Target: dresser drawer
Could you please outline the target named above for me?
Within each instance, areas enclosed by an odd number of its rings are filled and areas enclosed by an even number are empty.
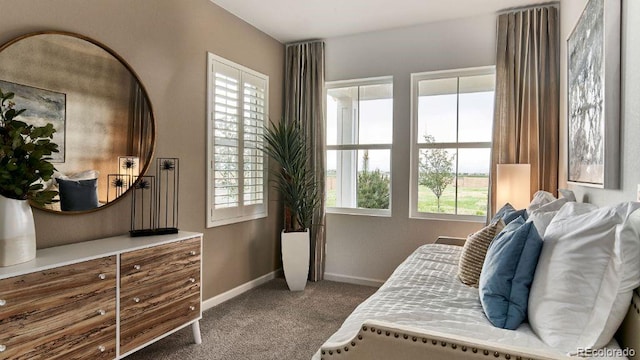
[[[193,286],[199,287],[200,283],[200,267],[199,258],[194,257],[184,262],[179,259],[174,263],[161,263],[157,264],[159,269],[168,269],[167,271],[147,270],[141,269],[138,273],[130,274],[121,278],[121,298],[125,299],[134,298],[146,298],[152,296],[158,296],[162,294],[178,288],[194,287]]]
[[[79,263],[0,280],[0,298],[4,304],[1,308],[0,321],[21,311],[36,312],[55,311],[55,308],[68,303],[70,298],[74,299],[80,296],[90,296],[92,291],[99,289],[105,289],[111,286],[115,287],[116,271],[116,256],[112,256]]]
[[[120,327],[120,353],[124,354],[135,349],[140,346],[166,333],[200,317],[200,295],[198,294],[158,308],[152,311],[139,312],[136,316],[121,320]]]
[[[124,354],[200,317],[200,265],[201,237],[181,241],[129,252],[121,254],[120,285],[120,353]]]
[[[92,357],[97,359],[108,358],[109,347],[115,348],[116,304],[116,257],[113,256],[6,279],[0,281],[0,297],[5,305],[0,307],[0,344],[6,348],[0,355],[1,359],[74,359],[74,353],[96,341],[107,345],[94,345],[105,347],[105,352],[101,351],[99,355],[108,357]],[[107,344],[111,341],[115,343],[111,346]]]
[[[200,259],[200,238],[195,238],[167,244],[166,244],[129,252],[121,254],[121,286],[126,288],[129,284],[133,287],[147,284],[149,280],[155,279],[166,274],[181,270],[186,266],[194,266],[199,267]]]

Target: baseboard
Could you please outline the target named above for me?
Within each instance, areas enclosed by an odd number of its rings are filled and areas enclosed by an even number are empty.
[[[324,279],[326,280],[346,283],[376,287],[380,287],[386,280],[381,280],[361,277],[349,276],[340,274],[328,273],[324,273]]]
[[[205,311],[213,307],[231,299],[242,294],[271,280],[274,279],[282,274],[282,268],[272,272],[255,279],[211,298],[203,301],[202,306],[202,310]]]

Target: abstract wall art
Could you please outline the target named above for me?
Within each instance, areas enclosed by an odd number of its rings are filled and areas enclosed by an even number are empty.
[[[576,184],[606,188],[617,188],[619,184],[619,148],[620,74],[620,0],[589,0],[567,42],[567,112],[568,134],[568,181]]]

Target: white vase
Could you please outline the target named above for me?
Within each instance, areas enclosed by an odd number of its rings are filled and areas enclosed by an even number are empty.
[[[309,266],[310,236],[309,231],[301,232],[290,232],[286,233],[283,231],[281,235],[283,268],[287,285],[291,291],[301,291],[305,288],[308,275]]]
[[[34,219],[31,207],[28,200],[16,200],[0,196],[0,266],[9,266],[29,261],[35,258],[36,254],[36,240]]]

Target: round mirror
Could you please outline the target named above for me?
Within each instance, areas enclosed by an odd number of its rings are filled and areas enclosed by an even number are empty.
[[[140,174],[144,174],[150,164],[155,144],[155,129],[153,113],[147,93],[135,73],[123,59],[107,47],[89,38],[76,34],[60,32],[40,32],[22,36],[0,46],[0,90],[15,93],[14,101],[17,109],[27,109],[21,116],[21,121],[41,125],[51,122],[56,130],[52,141],[58,145],[60,152],[53,155],[52,162],[57,171],[54,175],[55,179],[46,183],[44,187],[59,191],[59,201],[46,206],[44,210],[65,213],[76,213],[101,209],[122,197],[133,185]]]

